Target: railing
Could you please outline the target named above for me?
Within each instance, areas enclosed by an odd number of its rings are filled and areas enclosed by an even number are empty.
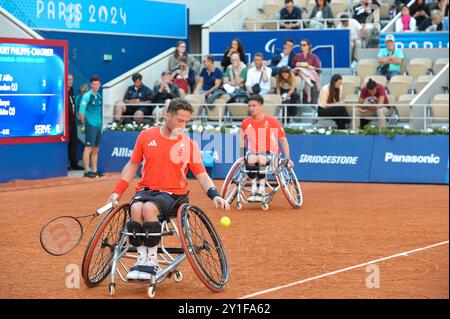
[[[264,107],[273,107],[273,111],[272,115],[276,116],[285,127],[290,128],[306,128],[335,127],[334,123],[326,123],[323,121],[332,121],[335,119],[346,119],[351,121],[348,129],[356,130],[355,124],[357,117],[356,110],[360,107],[374,107],[383,108],[389,106],[394,108],[410,108],[411,104],[397,103],[378,105],[373,104],[367,105],[362,105],[358,103],[346,103],[341,106],[352,109],[349,116],[342,117],[332,116],[326,117],[322,116],[318,116],[318,104],[283,104],[265,103]],[[428,104],[413,105],[416,107],[423,107],[423,116],[400,116],[395,110],[391,116],[385,116],[386,123],[386,127],[402,127],[414,129],[410,124],[415,120],[422,120],[424,125],[424,130],[434,126],[449,127],[449,116],[437,117],[432,115],[432,108],[449,108],[448,104]],[[216,124],[220,126],[233,124],[238,125],[241,123],[242,119],[248,117],[247,113],[241,116],[232,116],[226,104],[222,105],[209,104],[215,108],[214,114],[209,114],[208,104],[204,103],[200,104],[191,103],[193,107],[199,109],[199,113],[193,116],[192,121],[201,121],[204,125],[211,124]],[[159,117],[151,116],[142,116],[143,123],[149,124],[162,122],[163,118],[162,113]],[[287,116],[287,107],[296,108],[301,115],[299,116]],[[138,106],[163,107],[163,104],[148,103],[150,104],[132,104]],[[105,125],[114,121],[113,116],[104,116],[104,121]],[[378,120],[378,116],[360,116],[359,118],[370,120]],[[128,116],[122,116],[122,119],[128,119],[131,123],[135,116],[132,115]]]
[[[319,19],[321,20],[313,19],[308,19],[286,20],[276,20],[272,19],[268,20],[248,20],[248,19],[243,22],[243,26],[247,24],[253,25],[253,28],[246,29],[249,30],[255,31],[262,29],[263,25],[264,26],[271,25],[272,27],[276,24],[276,28],[272,30],[277,30],[288,31],[293,29],[286,29],[280,28],[282,23],[291,22],[300,22],[299,28],[300,30],[305,29],[311,30],[315,30],[318,28],[310,28],[306,26],[308,24],[314,21],[322,23],[323,27],[322,29],[335,29],[336,27],[335,22],[345,21],[347,19],[337,18],[333,18],[331,19]],[[329,27],[327,22],[333,22],[333,27]],[[262,24],[262,28],[258,29],[255,27],[260,24]]]

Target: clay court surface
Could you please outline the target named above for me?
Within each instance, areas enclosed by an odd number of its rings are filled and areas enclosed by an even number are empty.
[[[271,298],[449,298],[449,186],[427,185],[348,184],[340,183],[301,183],[305,201],[301,209],[292,210],[280,191],[275,197],[268,212],[262,211],[259,206],[244,206],[244,210],[238,211],[234,206],[228,214],[233,224],[227,229],[219,225],[219,219],[224,213],[214,208],[212,203],[201,191],[197,183],[193,180],[190,184],[190,201],[206,211],[218,229],[228,254],[230,270],[230,282],[222,293],[215,294],[202,285],[186,260],[179,266],[185,277],[181,283],[174,283],[170,278],[157,287],[156,298],[238,298],[242,297]],[[40,248],[39,233],[41,226],[54,217],[64,214],[85,215],[103,206],[117,179],[118,173],[100,179],[62,178],[39,181],[19,181],[0,185],[0,269],[0,298],[109,298],[106,279],[98,288],[88,289],[81,280],[79,289],[66,289],[66,267],[71,264],[81,266],[84,249],[94,226],[89,228],[79,247],[67,256],[55,257],[48,255]],[[376,263],[380,271],[380,288],[366,288],[366,279],[370,274],[365,267],[347,268],[413,250],[410,254],[382,260]],[[115,298],[146,298],[146,285],[126,284],[119,281]],[[255,295],[252,294],[296,282],[292,286]],[[129,200],[133,194],[130,187],[122,200]],[[221,187],[222,180],[215,183]]]

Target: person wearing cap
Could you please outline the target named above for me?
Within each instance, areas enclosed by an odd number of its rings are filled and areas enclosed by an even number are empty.
[[[350,18],[348,14],[343,14],[339,17],[343,20],[338,24],[337,29],[349,29],[350,31],[351,49],[351,53],[352,61],[356,60],[355,57],[355,51],[357,46],[359,48],[363,46],[361,39],[365,36],[365,31],[364,26],[360,24],[356,19]]]
[[[379,50],[378,57],[379,66],[378,71],[380,74],[385,75],[389,81],[393,76],[401,74],[401,66],[404,60],[404,55],[403,51],[399,48],[395,48],[395,38],[393,34],[388,34],[385,38],[385,43],[386,47]]]

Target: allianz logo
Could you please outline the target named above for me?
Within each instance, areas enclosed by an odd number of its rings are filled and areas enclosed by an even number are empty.
[[[127,148],[121,147],[114,147],[114,148],[112,152],[111,157],[131,157],[133,150],[126,147]]]
[[[306,164],[322,164],[343,165],[356,165],[358,164],[359,156],[348,156],[318,155],[302,154],[299,159],[299,163]]]
[[[416,164],[439,164],[440,162],[440,157],[435,155],[436,154],[424,155],[411,155],[395,154],[391,152],[386,152],[385,155],[385,162],[399,163]]]

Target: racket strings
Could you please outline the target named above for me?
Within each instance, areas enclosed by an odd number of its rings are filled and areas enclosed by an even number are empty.
[[[43,246],[49,253],[57,255],[64,254],[70,251],[76,246],[80,239],[82,235],[82,228],[78,220],[72,217],[60,217],[49,223],[43,230],[41,236],[41,242]]]

